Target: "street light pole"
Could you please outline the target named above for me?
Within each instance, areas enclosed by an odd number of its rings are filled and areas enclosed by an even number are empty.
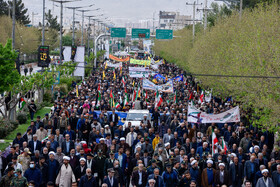
[[[72,32],[72,46],[74,46],[75,42],[75,8],[73,8],[73,19]]]
[[[63,16],[63,3],[74,2],[76,1],[72,1],[56,0],[51,0],[54,2],[60,3],[60,64],[62,64],[62,48],[63,50],[62,41],[62,32]],[[80,0],[75,0],[78,1]]]
[[[45,0],[43,0],[43,11],[42,26],[42,46],[44,46],[45,36]]]
[[[195,10],[196,5],[202,5],[202,3],[200,4],[196,4],[196,2],[195,0],[193,4],[186,3],[186,5],[192,5],[193,7],[193,20],[192,18],[193,26],[193,43],[195,39],[195,18],[196,8]]]
[[[94,10],[77,10],[81,12],[82,12],[82,32],[81,41],[82,39],[81,44],[83,47],[83,43],[84,29],[84,13],[86,12],[99,10],[101,8],[98,8]],[[91,7],[91,6],[92,5],[88,6]]]
[[[12,46],[14,50],[15,48],[15,8],[16,0],[13,0],[13,4],[12,15]]]
[[[207,0],[205,0],[205,5],[204,10],[205,8],[204,13],[204,31],[206,31],[207,25]]]

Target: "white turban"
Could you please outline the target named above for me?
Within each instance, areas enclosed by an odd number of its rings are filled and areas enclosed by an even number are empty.
[[[70,157],[66,156],[63,156],[63,160],[67,160],[70,161]]]
[[[213,161],[209,159],[208,161],[207,159],[207,165],[209,163],[213,165]]]

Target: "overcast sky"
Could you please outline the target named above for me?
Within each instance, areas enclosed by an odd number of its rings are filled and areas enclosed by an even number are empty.
[[[83,1],[67,3],[66,2],[65,6],[87,6],[91,4],[95,4],[96,5],[87,9],[91,9],[100,8],[101,10],[97,12],[88,12],[87,15],[93,15],[104,14],[105,16],[115,20],[119,18],[129,21],[137,22],[138,20],[153,19],[153,12],[155,12],[155,19],[158,19],[158,14],[160,10],[165,11],[175,11],[185,15],[192,15],[192,6],[186,6],[186,2],[193,3],[195,0],[81,0]],[[30,19],[32,18],[31,15],[33,11],[35,13],[34,20],[35,23],[42,18],[42,0],[22,0],[29,11]],[[56,6],[53,7],[53,2],[49,0],[46,0],[46,8],[53,10],[55,15],[59,15],[60,8]],[[64,9],[65,17],[66,18],[72,19],[72,10]],[[205,2],[205,0],[196,0],[196,2],[200,4]],[[208,7],[215,0],[208,0]],[[77,16],[77,20],[80,20],[79,16]],[[55,5],[59,5],[57,2]],[[114,23],[117,25],[119,23]],[[202,6],[199,7],[202,8]]]

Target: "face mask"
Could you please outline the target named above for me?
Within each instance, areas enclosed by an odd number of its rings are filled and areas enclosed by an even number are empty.
[[[16,177],[18,177],[18,174],[16,173],[13,175]]]
[[[119,165],[116,165],[115,168],[119,168]]]
[[[34,164],[30,164],[30,168],[34,168]]]

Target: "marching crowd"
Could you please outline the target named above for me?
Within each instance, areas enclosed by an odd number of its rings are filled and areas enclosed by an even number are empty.
[[[73,89],[68,93],[63,93],[59,88],[54,95],[54,105],[50,113],[47,113],[42,120],[39,115],[33,119],[36,110],[36,106],[33,101],[28,105],[32,120],[25,134],[18,133],[14,140],[7,157],[1,156],[0,165],[2,176],[0,186],[12,186],[21,187],[25,186],[44,187],[60,186],[65,187],[75,186],[84,187],[98,186],[107,187],[129,186],[144,187],[190,187],[200,186],[204,187],[225,186],[239,187],[243,185],[247,187],[280,187],[280,155],[277,136],[270,132],[251,125],[246,116],[248,115],[245,111],[241,111],[241,121],[237,123],[219,124],[196,124],[187,122],[187,110],[191,100],[199,110],[212,114],[217,114],[233,108],[236,104],[229,98],[212,97],[210,102],[200,101],[201,89],[198,82],[192,77],[172,63],[165,63],[159,66],[158,72],[163,76],[158,80],[151,76],[148,78],[160,85],[179,75],[184,76],[183,80],[173,81],[176,94],[160,93],[163,101],[159,108],[155,107],[155,91],[141,90],[133,99],[136,88],[141,87],[141,78],[130,78],[128,72],[129,63],[123,63],[122,67],[113,69],[104,65],[93,71],[91,75],[79,85],[72,84]],[[118,111],[126,112],[130,109],[148,109],[152,115],[151,120],[145,115],[139,126],[133,127],[131,123],[125,128],[119,123]],[[214,133],[219,142],[212,146],[212,137]],[[226,150],[221,144],[223,139],[226,143]],[[120,105],[116,107],[112,102],[112,94],[114,102]],[[125,98],[129,94],[129,101]],[[218,151],[213,153],[213,148]],[[108,111],[113,111],[109,115]]]

